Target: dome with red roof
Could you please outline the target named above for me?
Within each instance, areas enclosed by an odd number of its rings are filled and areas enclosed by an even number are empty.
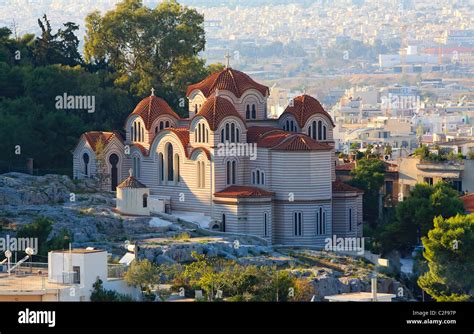
[[[179,115],[175,113],[167,103],[166,101],[158,97],[152,95],[145,98],[138,103],[131,115],[139,115],[143,119],[146,129],[149,131],[153,123],[160,115],[168,115],[176,119],[180,119]]]
[[[335,125],[330,115],[324,109],[321,105],[318,100],[308,95],[304,94],[305,95],[298,96],[293,99],[293,105],[289,105],[282,114],[280,118],[285,115],[290,114],[294,117],[300,128],[303,128],[310,117],[317,114],[321,114],[327,117],[333,126]]]
[[[264,97],[269,94],[269,88],[266,86],[258,83],[245,73],[228,67],[219,72],[214,73],[202,81],[198,83],[189,86],[186,95],[189,97],[194,90],[200,90],[207,99],[210,96],[217,90],[223,90],[231,92],[239,99],[244,93],[244,92],[250,89],[254,89],[261,93]]]
[[[221,121],[225,118],[230,116],[234,116],[240,118],[245,125],[245,122],[237,111],[234,106],[230,101],[223,97],[219,96],[213,96],[206,100],[206,101],[201,108],[194,118],[200,116],[204,117],[207,121],[211,130],[214,131],[218,128]]]

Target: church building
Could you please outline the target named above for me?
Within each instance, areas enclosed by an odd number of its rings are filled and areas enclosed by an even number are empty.
[[[103,143],[103,157],[109,177],[107,186],[112,192],[128,177],[131,168],[134,180],[147,187],[145,205],[157,198],[168,198],[167,212],[180,211],[200,212],[212,219],[211,228],[221,231],[254,235],[265,239],[274,244],[313,246],[324,246],[326,238],[341,237],[362,237],[362,191],[336,180],[335,173],[336,160],[333,137],[334,121],[316,99],[306,94],[294,98],[278,119],[267,118],[268,87],[258,83],[243,72],[228,67],[187,88],[189,118],[182,118],[161,98],[152,93],[138,104],[125,121],[124,138],[117,132],[88,132],[83,134],[73,152],[74,177],[78,179],[92,177],[97,173],[96,147],[99,140]]]

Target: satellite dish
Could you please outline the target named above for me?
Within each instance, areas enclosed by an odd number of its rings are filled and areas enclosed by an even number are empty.
[[[25,249],[25,253],[30,256],[31,256],[36,252],[31,248],[29,247]]]
[[[6,250],[4,253],[5,257],[10,258],[11,258],[12,254],[13,253],[9,250]]]

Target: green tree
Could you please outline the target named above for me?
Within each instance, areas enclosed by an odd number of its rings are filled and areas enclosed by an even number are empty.
[[[79,40],[75,35],[75,31],[79,30],[79,26],[72,22],[68,22],[64,24],[64,29],[60,29],[55,33],[53,33],[50,22],[45,13],[42,20],[38,18],[38,24],[41,30],[41,34],[35,41],[32,49],[35,64],[41,66],[53,64],[60,64],[72,66],[79,65],[82,61],[80,54],[78,50]]]
[[[433,227],[433,219],[437,216],[448,218],[464,212],[463,202],[459,199],[457,191],[447,184],[443,182],[438,182],[435,186],[431,186],[425,183],[417,184],[411,191],[409,196],[397,205],[395,212],[395,220],[381,228],[378,239],[380,239],[382,246],[382,251],[385,253],[391,250],[396,249],[406,253],[419,243],[420,238],[427,235],[428,231]]]
[[[356,169],[351,171],[352,178],[349,182],[352,186],[356,187],[364,191],[363,200],[363,208],[364,220],[373,228],[375,227],[379,214],[380,194],[380,190],[384,182],[385,165],[381,160],[374,158],[366,158],[358,160]]]
[[[72,241],[71,238],[70,231],[66,229],[62,229],[57,235],[50,238],[51,233],[53,230],[53,222],[49,219],[44,217],[40,217],[33,222],[29,224],[23,225],[17,232],[17,238],[37,238],[38,242],[38,246],[37,255],[43,256],[47,256],[48,252],[52,250],[65,249],[70,245],[68,244]]]
[[[32,223],[22,226],[17,232],[17,238],[37,238],[38,242],[38,246],[37,255],[46,256],[48,252],[48,237],[52,230],[52,221],[46,218],[42,217],[37,219]]]
[[[425,248],[423,255],[428,262],[429,271],[427,272],[418,279],[419,286],[437,301],[462,301],[473,300],[474,286],[474,215],[459,215],[446,219],[440,216],[434,219],[434,228],[430,230],[427,237],[423,237],[422,241]]]
[[[190,79],[185,75],[191,71],[193,76],[205,77],[204,62],[196,58],[199,52],[203,51],[205,46],[204,17],[194,9],[182,6],[175,1],[168,1],[160,3],[156,8],[152,9],[143,6],[142,0],[124,0],[102,16],[97,11],[88,15],[86,19],[86,32],[84,51],[86,61],[93,63],[107,61],[110,65],[119,75],[115,81],[117,85],[128,88],[135,95],[142,96],[149,93],[151,86],[155,88],[158,96],[162,96],[167,100],[174,101],[184,98],[183,88]],[[174,105],[184,110],[186,106]]]
[[[130,267],[126,273],[124,279],[129,285],[138,286],[140,289],[144,298],[147,299],[155,299],[151,292],[151,286],[156,285],[159,281],[159,268],[155,264],[151,262],[146,259],[139,261],[133,261]]]

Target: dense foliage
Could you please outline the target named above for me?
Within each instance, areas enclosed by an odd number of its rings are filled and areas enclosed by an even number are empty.
[[[221,65],[205,66],[205,61],[196,55],[204,49],[205,41],[202,15],[173,1],[163,3],[154,9],[148,9],[138,0],[125,0],[114,9],[102,15],[95,11],[86,18],[87,32],[83,59],[78,48],[79,42],[76,34],[79,27],[72,22],[65,22],[61,28],[54,32],[46,15],[38,21],[41,33],[38,37],[30,33],[15,38],[9,28],[0,28],[0,152],[0,171],[21,170],[27,158],[32,158],[40,173],[52,172],[71,174],[71,152],[83,132],[91,130],[121,130],[125,120],[139,100],[148,95],[152,86],[181,116],[186,116],[187,105],[185,90],[188,84],[200,81],[212,72],[221,69]],[[56,98],[65,94],[72,96],[88,96],[95,98],[94,113],[83,108],[57,109]]]
[[[398,204],[395,210],[395,220],[381,227],[378,232],[377,238],[381,244],[381,252],[385,253],[391,250],[398,250],[406,253],[413,249],[415,245],[419,244],[421,237],[426,236],[428,232],[433,226],[433,219],[438,216],[448,218],[464,212],[464,207],[463,202],[459,199],[457,191],[453,189],[450,185],[443,182],[439,182],[435,186],[431,186],[425,183],[418,184],[413,188],[408,197]]]
[[[384,182],[385,167],[383,161],[376,158],[369,157],[357,161],[357,167],[351,172],[352,178],[349,183],[354,186],[364,191],[363,200],[363,207],[364,221],[368,223],[370,227],[375,227],[376,222],[379,217],[380,211],[380,200],[381,202],[380,192]]]
[[[43,262],[48,252],[52,250],[67,249],[72,241],[70,232],[66,230],[61,230],[57,235],[50,237],[53,222],[46,218],[42,217],[37,219],[32,223],[21,227],[17,232],[17,238],[37,238],[38,248],[36,256],[42,257],[39,262]]]
[[[460,301],[473,300],[474,284],[474,215],[459,215],[446,219],[440,216],[434,219],[434,228],[429,231],[427,237],[423,237],[422,241],[425,248],[423,255],[428,262],[429,271],[427,272],[418,279],[419,286],[437,301]]]
[[[171,290],[178,293],[182,291],[186,297],[195,298],[195,290],[201,290],[203,294],[203,299],[207,301],[218,301],[224,299],[228,301],[310,301],[314,293],[314,288],[308,279],[293,277],[289,271],[267,266],[241,265],[234,261],[216,257],[210,257],[193,253],[194,261],[188,264],[162,265],[158,266],[146,260],[134,263],[127,273],[125,278],[129,284],[139,286],[144,293],[145,298],[149,297],[151,287],[161,283],[172,283]]]

